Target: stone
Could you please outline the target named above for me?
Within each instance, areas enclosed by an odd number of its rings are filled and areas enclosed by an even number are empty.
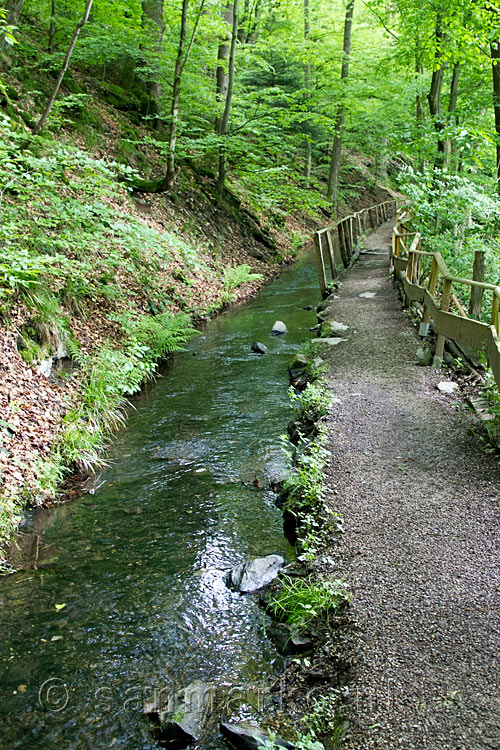
[[[447,394],[451,394],[458,388],[458,384],[454,382],[450,381],[443,381],[437,384],[437,389],[441,392]]]
[[[263,744],[269,740],[269,734],[249,724],[243,722],[238,724],[220,723],[220,729],[221,733],[228,744],[236,750],[259,750]],[[274,746],[280,748],[287,750],[294,750],[295,746],[291,743],[277,736],[274,740]]]
[[[256,353],[262,355],[266,353],[267,351],[267,347],[263,344],[260,342],[253,342],[251,346],[251,350]]]
[[[293,632],[290,627],[283,623],[271,622],[266,629],[267,636],[273,641],[280,655],[287,656],[302,653],[307,653],[313,651],[313,642],[309,635]]]
[[[298,352],[291,363],[288,368],[289,376],[292,381],[305,373],[309,364],[309,360],[306,355]]]
[[[334,336],[345,333],[350,328],[344,324],[337,321],[327,320],[321,324],[321,337],[326,338]]]
[[[358,296],[361,298],[372,298],[376,296],[376,292],[365,292],[361,294]]]
[[[273,554],[262,558],[257,558],[249,562],[239,564],[229,571],[225,577],[225,581],[228,587],[243,593],[252,593],[262,588],[267,585],[276,578],[278,572],[285,562],[282,556]]]
[[[144,711],[156,725],[155,736],[161,744],[171,748],[182,748],[199,741],[208,716],[208,709],[210,702],[210,686],[200,681],[195,681],[184,688],[170,695],[166,710],[154,705],[144,706]]]
[[[315,345],[320,344],[334,346],[347,341],[347,339],[338,337],[331,338],[321,338],[314,339],[310,342]]]
[[[314,306],[312,305],[308,305],[303,308],[306,311],[312,311],[314,308]]]
[[[429,348],[423,347],[419,347],[416,352],[416,356],[417,362],[420,366],[430,366],[432,361],[432,354]]]
[[[309,328],[310,331],[313,332],[319,331],[321,327],[321,324],[319,323]]]
[[[284,322],[277,320],[274,324],[271,333],[273,336],[285,334],[288,330]]]

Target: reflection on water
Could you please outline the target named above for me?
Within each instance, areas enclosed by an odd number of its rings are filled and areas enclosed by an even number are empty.
[[[318,299],[314,266],[306,254],[252,302],[216,318],[191,344],[188,351],[175,355],[156,384],[137,399],[126,429],[121,432],[112,449],[112,465],[101,475],[102,487],[94,494],[52,511],[51,521],[40,533],[37,570],[22,571],[0,582],[2,722],[0,748],[53,748],[87,750],[99,748],[158,748],[140,709],[161,687],[185,686],[196,678],[220,686],[264,684],[279,664],[279,657],[264,635],[262,614],[254,600],[229,591],[222,580],[225,569],[249,557],[277,553],[292,555],[282,534],[282,521],[269,490],[257,490],[252,483],[258,478],[261,485],[284,471],[279,437],[289,417],[286,365],[315,322],[315,314],[302,308]],[[285,320],[290,333],[273,339],[269,333],[276,318]],[[270,349],[264,357],[251,353],[250,346],[254,340],[260,340]],[[216,736],[210,744],[218,748],[222,743]]]

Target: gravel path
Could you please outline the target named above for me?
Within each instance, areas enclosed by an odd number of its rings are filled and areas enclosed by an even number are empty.
[[[482,750],[500,747],[500,570],[500,472],[495,458],[484,453],[472,431],[475,418],[458,405],[459,397],[440,394],[435,385],[449,375],[414,364],[419,341],[416,330],[404,316],[388,275],[388,258],[367,252],[346,278],[329,310],[329,318],[349,325],[348,341],[332,348],[325,346],[322,355],[330,359],[330,385],[340,400],[328,422],[333,457],[327,476],[331,504],[345,515],[346,532],[331,552],[352,593],[352,619],[357,630],[350,689],[350,728],[346,746],[351,749],[381,748]],[[388,251],[392,223],[385,224],[366,241],[366,251]],[[377,292],[374,298],[359,298],[366,291]]]

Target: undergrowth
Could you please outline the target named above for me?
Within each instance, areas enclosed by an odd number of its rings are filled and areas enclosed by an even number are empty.
[[[349,597],[345,584],[342,580],[333,578],[317,579],[312,578],[308,579],[298,578],[294,579],[287,576],[282,576],[280,590],[272,599],[268,607],[276,618],[281,620],[296,629],[302,629],[306,627],[314,620],[318,618],[324,618],[328,622],[329,615],[339,609],[349,601]]]
[[[95,157],[68,142],[56,141],[51,134],[27,138],[25,129],[0,112],[0,320],[16,336],[19,353],[30,368],[53,356],[70,358],[69,406],[48,457],[41,460],[35,452],[24,457],[18,468],[29,477],[22,489],[13,493],[5,484],[0,499],[0,544],[7,540],[17,525],[24,504],[38,504],[55,496],[62,481],[75,466],[86,472],[105,463],[105,450],[115,429],[123,423],[127,399],[155,374],[158,360],[179,349],[194,335],[192,316],[203,317],[235,299],[238,286],[262,279],[245,264],[222,264],[171,225],[161,230],[135,213],[123,181],[134,172],[129,166]],[[87,335],[87,321],[93,318],[93,337]],[[0,450],[6,451],[3,437],[0,429]],[[84,105],[82,98],[65,104]],[[62,120],[66,109],[59,107]],[[8,454],[11,465],[17,459]]]
[[[325,535],[342,530],[342,516],[333,510],[325,500],[324,468],[332,453],[326,448],[327,438],[326,426],[321,420],[328,412],[332,404],[333,400],[324,380],[318,380],[308,384],[301,393],[296,393],[292,387],[289,392],[297,422],[303,425],[309,436],[301,435],[297,446],[292,447],[286,435],[282,437],[282,443],[291,471],[284,483],[283,494],[285,498],[284,511],[294,516],[297,532],[297,547],[302,560],[313,561],[324,544]],[[311,424],[315,425],[311,435],[310,427]]]

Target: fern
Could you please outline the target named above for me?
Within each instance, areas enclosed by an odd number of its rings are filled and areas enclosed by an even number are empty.
[[[192,337],[198,333],[192,326],[190,317],[183,313],[175,315],[166,312],[153,316],[144,316],[139,320],[131,324],[129,330],[136,340],[150,349],[154,358],[163,357],[175,351],[179,351]]]
[[[262,279],[262,274],[254,273],[249,272],[251,271],[249,264],[242,264],[238,266],[233,266],[229,265],[224,268],[224,285],[227,291],[231,292],[232,291],[246,282],[255,281]]]

